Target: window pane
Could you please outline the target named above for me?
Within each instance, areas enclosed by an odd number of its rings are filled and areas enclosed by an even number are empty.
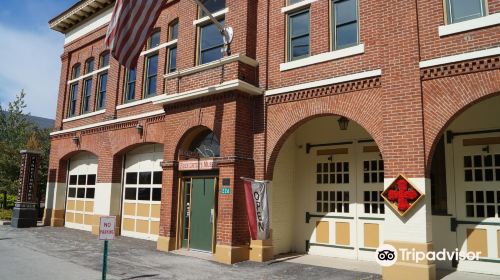
[[[482,9],[482,0],[450,0],[451,7],[452,23],[457,22],[463,21],[483,16]]]
[[[162,172],[160,171],[158,172],[154,172],[153,175],[153,184],[162,184]]]
[[[85,196],[85,188],[78,188],[77,191],[77,198],[84,198]]]
[[[178,37],[178,23],[175,23],[171,25],[170,30],[169,39],[172,40],[177,39]]]
[[[135,89],[136,73],[136,69],[129,69],[127,72],[126,90],[125,101],[130,101],[135,99]]]
[[[337,25],[341,25],[352,21],[356,21],[357,19],[357,5],[356,0],[346,0],[348,1],[343,1],[336,3],[335,4],[335,11],[336,23]]]
[[[349,24],[337,27],[336,34],[336,45],[337,49],[355,45],[358,43],[357,27],[357,23],[353,23]]]
[[[149,57],[148,56],[147,65],[147,74],[146,72],[147,80],[146,95],[155,95],[156,93],[156,87],[157,77],[156,79],[158,68],[158,55],[153,55]]]
[[[80,64],[78,64],[74,66],[72,72],[72,78],[74,79],[79,77],[80,75]]]
[[[138,200],[147,200],[147,201],[151,199],[150,197],[151,189],[152,188],[139,188],[138,191]]]
[[[86,73],[88,73],[93,72],[94,68],[94,61],[95,60],[91,59],[87,61],[86,64]]]
[[[175,47],[171,47],[169,51],[169,62],[168,71],[169,73],[172,72],[176,71],[176,64],[177,48]]]
[[[303,0],[288,0],[288,5],[290,5],[301,2],[301,1],[305,1]]]
[[[100,68],[105,67],[109,65],[109,53],[106,53],[102,55],[100,61]]]
[[[145,184],[150,185],[151,183],[151,172],[140,172],[139,175],[139,184]]]
[[[152,201],[161,201],[161,190],[163,189],[159,188],[153,188],[153,194]]]
[[[74,198],[76,194],[76,188],[69,188],[68,191],[68,197],[70,197]]]
[[[70,176],[69,185],[76,185],[77,183],[77,175],[72,175]]]
[[[202,51],[201,56],[201,64],[203,64],[211,62],[219,59],[223,57],[223,55],[220,48],[217,48],[209,50],[205,51]]]
[[[291,15],[290,18],[290,34],[292,38],[298,36],[306,34],[309,34],[309,25],[310,21],[309,16],[309,11],[307,11],[295,15]]]
[[[137,189],[135,188],[126,188],[125,191],[125,199],[128,200],[136,200],[136,193]]]
[[[291,44],[292,59],[307,56],[309,55],[309,36],[308,35],[294,39],[292,39]]]
[[[90,175],[88,175],[87,178],[87,185],[92,186],[90,185],[95,185],[96,183],[96,175],[94,174]]]
[[[79,175],[78,178],[78,185],[86,185],[86,175]]]
[[[100,80],[99,87],[99,91],[98,108],[103,108],[105,104],[106,98],[106,94],[107,80],[108,76],[106,72],[105,74],[101,74],[101,75],[99,79]]]
[[[86,193],[86,198],[90,199],[94,199],[95,195],[95,188],[87,188]]]
[[[149,46],[147,47],[152,48],[157,47],[160,43],[160,31],[155,31],[151,36],[149,42]]]
[[[139,175],[135,172],[131,172],[133,173],[126,173],[126,184],[137,184],[137,175]]]
[[[209,11],[212,13],[219,11],[225,8],[226,5],[225,0],[202,0],[201,2],[203,3],[208,10]],[[201,13],[201,17],[205,16],[205,14],[202,10]]]

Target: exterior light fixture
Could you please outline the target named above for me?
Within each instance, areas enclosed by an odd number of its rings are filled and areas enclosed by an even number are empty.
[[[72,141],[74,144],[78,146],[80,141],[78,137],[76,136],[75,135],[72,139]]]
[[[141,124],[137,124],[136,127],[136,131],[137,129],[138,134],[142,135],[143,133],[144,128],[143,127]]]
[[[338,123],[340,128],[340,130],[347,130],[349,122],[349,119],[345,117],[344,118],[343,116],[338,119]]]

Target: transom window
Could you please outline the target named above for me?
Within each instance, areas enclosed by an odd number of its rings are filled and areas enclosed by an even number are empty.
[[[200,35],[199,42],[200,40],[199,53],[199,64],[203,64],[211,62],[223,58],[223,51],[224,43],[222,34],[219,31],[215,24],[212,23],[207,25],[200,27]],[[218,21],[224,26],[224,19]]]
[[[94,60],[95,59],[91,58],[87,60],[85,64],[85,72],[86,74],[90,73],[94,71]]]
[[[349,175],[349,162],[342,162],[337,162],[317,163],[316,174],[316,184],[348,184],[350,180]]]
[[[381,195],[382,191],[364,191],[363,193],[363,197],[364,213],[369,214],[384,214],[385,210],[384,201]]]
[[[359,41],[358,30],[358,0],[332,0],[332,29],[333,49],[335,50],[357,45]]]
[[[383,160],[371,160],[367,161],[363,161],[363,179],[364,183],[383,183],[384,181],[384,164]]]
[[[448,19],[449,24],[460,22],[472,19],[481,17],[486,15],[486,5],[485,0],[445,0],[446,6],[446,11]]]
[[[349,213],[349,191],[317,191],[316,204],[316,211],[326,213],[330,212],[341,213]]]
[[[78,95],[78,83],[73,83],[75,84],[71,84],[70,89],[70,96],[69,105],[68,116],[70,117],[75,115],[76,113],[76,106]]]
[[[103,54],[100,57],[100,68],[101,68],[105,67],[109,65],[109,52],[107,52]]]
[[[88,79],[84,80],[83,94],[82,97],[82,114],[87,113],[90,111],[90,101],[92,89],[92,79]]]
[[[78,78],[80,75],[80,73],[81,67],[79,63],[77,64],[72,67],[72,71],[71,78],[74,79]]]
[[[146,66],[145,79],[146,81],[144,90],[144,97],[146,98],[157,95],[156,94],[157,83],[158,63],[158,54],[156,53],[147,57],[146,58]]]
[[[500,217],[500,191],[466,191],[465,194],[466,216],[469,217],[485,218],[485,217],[489,218]],[[496,195],[496,201],[494,200]]]
[[[125,96],[125,102],[127,102],[135,100],[135,95],[136,75],[136,69],[128,69],[127,72],[126,77]]]
[[[162,175],[161,170],[156,172],[130,172],[126,173],[126,177],[125,200],[153,201],[161,201]]]
[[[310,14],[308,9],[288,15],[288,61],[290,61],[306,57],[308,57],[310,53]]]
[[[174,40],[178,38],[178,29],[179,25],[177,20],[170,24],[169,29],[169,41]]]
[[[161,34],[159,30],[157,30],[153,32],[148,41],[147,48],[149,49],[154,48],[160,45],[160,34]]]
[[[467,182],[497,181],[500,181],[500,154],[493,155],[472,155],[464,156],[464,180]]]
[[[94,199],[95,195],[96,175],[94,174],[89,174],[87,175],[71,175],[69,179],[68,198]]]
[[[226,6],[226,1],[224,0],[203,0],[199,1],[202,2],[209,12],[213,13],[212,14],[218,11],[223,10]],[[206,16],[206,15],[200,7],[199,12],[200,17],[202,17]]]

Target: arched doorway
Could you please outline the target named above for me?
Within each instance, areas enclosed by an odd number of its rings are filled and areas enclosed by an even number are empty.
[[[67,181],[68,187],[66,195],[65,227],[89,231],[92,231],[92,226],[94,223],[94,213],[96,189],[98,165],[98,160],[97,156],[89,152],[80,152],[68,160],[68,177]]]
[[[215,242],[217,219],[217,187],[218,175],[217,158],[220,157],[220,144],[217,136],[210,129],[201,126],[193,129],[187,133],[180,144],[178,151],[178,168],[180,177],[178,217],[177,248],[207,252],[211,253],[215,252]]]
[[[156,241],[158,238],[160,222],[160,211],[162,187],[162,171],[161,163],[163,160],[163,145],[159,144],[144,144],[126,153],[124,167],[124,183],[122,195],[122,213],[121,234],[124,236]]]
[[[435,140],[430,173],[431,178],[433,221],[433,239],[436,252],[442,250],[454,251],[458,249],[461,253],[480,252],[478,260],[469,260],[437,261],[438,267],[464,271],[494,274],[500,274],[500,121],[500,96],[495,96],[470,106],[453,117],[440,138]]]
[[[374,251],[383,242],[382,231],[386,209],[380,195],[383,190],[384,174],[384,163],[378,147],[368,132],[355,122],[339,116],[321,116],[304,122],[290,135],[281,147],[274,167],[270,197],[271,226],[274,251],[275,255],[292,252],[356,259],[374,260]]]

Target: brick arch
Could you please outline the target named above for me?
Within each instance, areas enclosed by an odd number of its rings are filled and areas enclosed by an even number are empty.
[[[190,127],[189,129],[185,130],[184,134],[180,137],[176,147],[174,156],[176,160],[177,159],[179,155],[178,154],[179,151],[188,139],[190,137],[195,135],[192,134],[197,134],[203,131],[210,130],[208,131],[213,131],[213,130],[206,126],[202,125],[197,125],[199,126]],[[218,133],[214,132],[219,140],[220,142],[220,132]]]
[[[379,147],[383,156],[384,148],[382,140],[382,112],[380,104],[381,94],[380,90],[378,89],[355,92],[327,97],[313,99],[306,101],[284,103],[273,105],[268,107],[267,118],[267,137],[266,170],[266,179],[272,180],[275,164],[279,153],[283,145],[290,135],[307,122],[318,117],[335,115],[346,117],[363,127],[373,138]]]
[[[423,84],[424,125],[425,150],[426,168],[426,176],[430,176],[430,170],[434,151],[439,140],[448,126],[462,113],[469,108],[478,103],[489,98],[500,95],[500,70],[470,74],[426,81]]]
[[[80,150],[75,150],[67,151],[63,154],[58,157],[57,166],[57,171],[52,170],[54,169],[49,170],[49,181],[53,182],[57,181],[58,182],[66,182],[67,177],[67,173],[69,169],[69,160],[75,156],[81,153],[87,153],[91,154],[95,156],[98,161],[99,159],[99,155],[89,150],[83,149],[78,149]]]

